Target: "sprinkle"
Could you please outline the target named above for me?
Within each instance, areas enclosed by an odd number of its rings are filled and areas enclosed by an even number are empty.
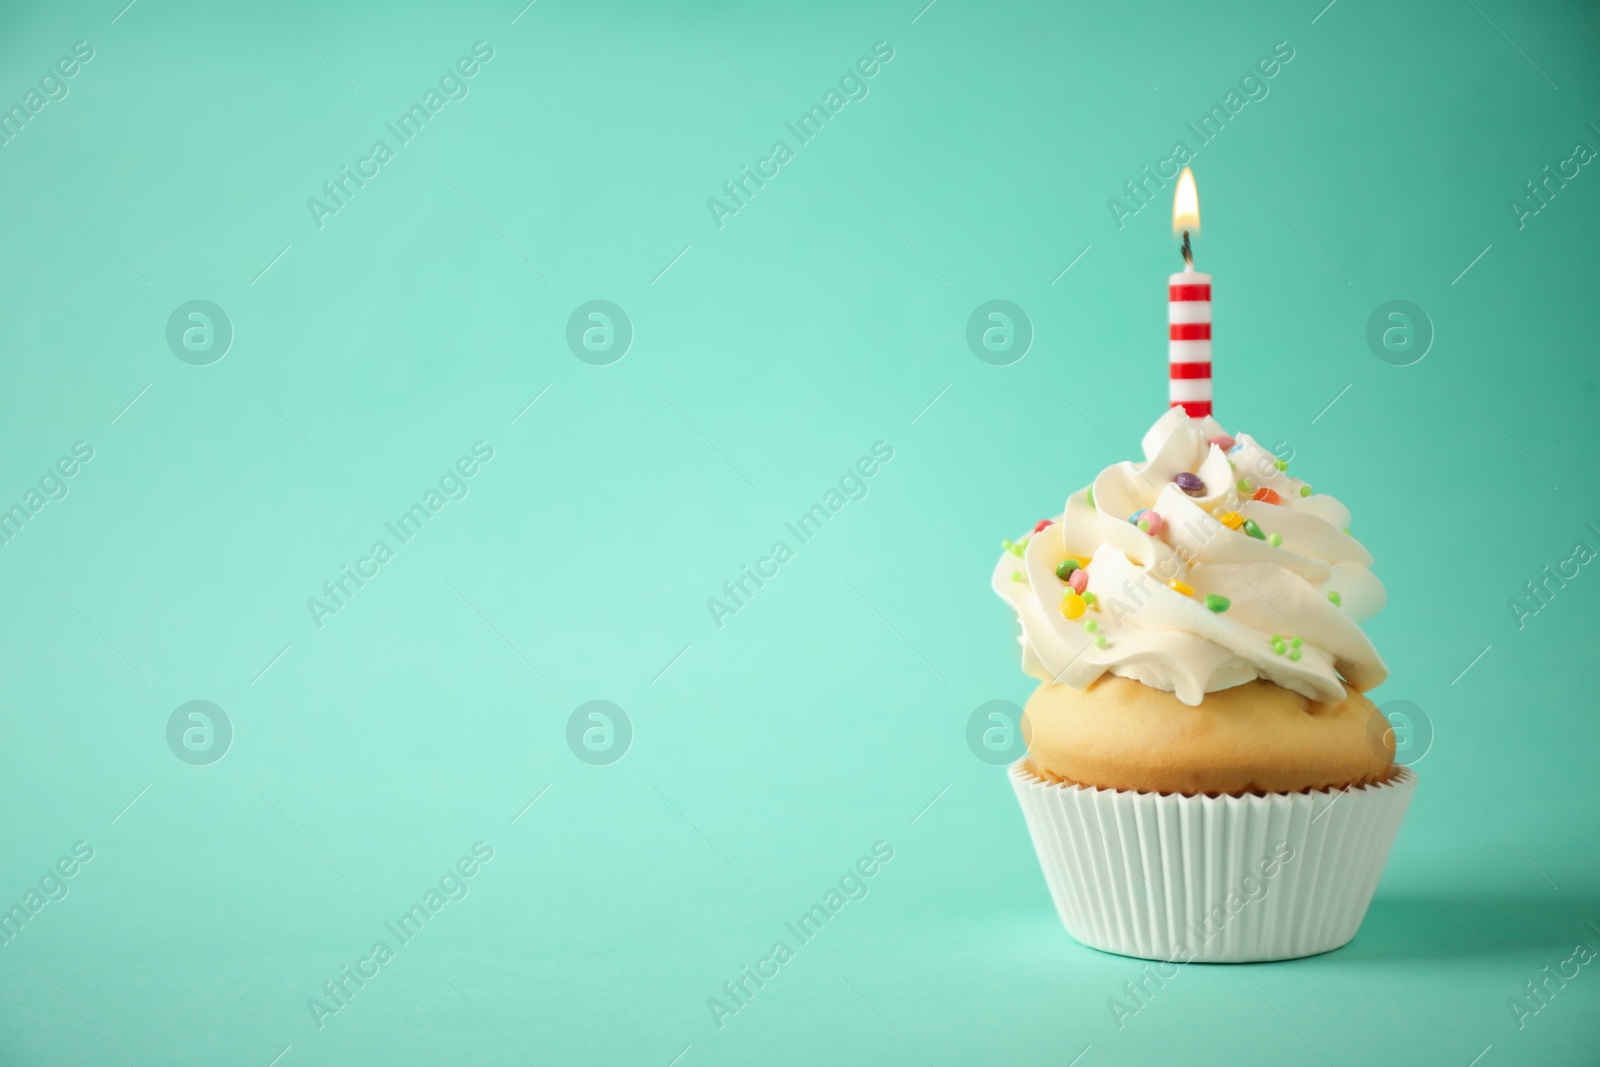
[[[1288,654],[1288,658],[1292,661],[1299,661],[1302,657],[1302,653],[1300,649],[1296,648],[1291,650]]]
[[[1207,594],[1204,599],[1205,606],[1213,612],[1218,613],[1226,612],[1231,605],[1231,600],[1227,597],[1216,594]]]
[[[1064,597],[1061,603],[1061,610],[1064,616],[1069,619],[1075,619],[1081,617],[1086,609],[1085,603],[1082,597],[1075,592],[1068,592]]]
[[[1172,482],[1189,496],[1205,496],[1206,488],[1204,482],[1195,474],[1188,472],[1181,472],[1173,477]]]
[[[1245,533],[1252,538],[1264,540],[1265,536],[1258,524],[1254,520],[1246,519],[1243,523],[1243,528]]]
[[[1008,539],[1002,541],[1002,547],[1004,551],[1011,551],[1013,547],[1014,543]]]
[[[1142,531],[1153,536],[1158,536],[1165,525],[1163,518],[1160,514],[1151,510],[1143,510],[1135,514],[1134,521],[1135,525]]]
[[[1109,643],[1104,635],[1095,635],[1094,642],[1097,648],[1101,649],[1105,649]]]
[[[1243,478],[1238,481],[1238,488],[1240,492],[1247,495],[1252,494],[1254,490],[1251,481],[1247,478]]]
[[[1263,486],[1257,489],[1252,499],[1274,505],[1281,503],[1281,499],[1278,493],[1268,487]]]
[[[1283,655],[1287,648],[1286,643],[1281,635],[1273,634],[1270,638],[1270,644],[1275,654],[1279,655]]]
[[[1095,505],[1094,496],[1092,486],[1085,488],[1086,500],[1089,506],[1094,507]]]
[[[1095,620],[1089,619],[1084,622],[1083,625],[1084,630],[1090,633],[1094,633],[1098,631],[1099,625]]]
[[[1014,582],[1022,582],[1025,580],[1021,571],[1014,571],[1011,576],[1011,580]]]
[[[1013,555],[1019,558],[1023,556],[1028,544],[1028,539],[1025,539],[1009,546],[1009,549]]]
[[[1282,543],[1282,535],[1278,533],[1273,533],[1267,536],[1267,540],[1268,544],[1273,547],[1279,547]]]
[[[1086,604],[1098,610],[1098,599],[1095,593],[1087,591],[1080,594]]]
[[[1302,647],[1303,643],[1303,637],[1297,636],[1290,639],[1290,646],[1297,649]]]
[[[1054,520],[1048,519],[1041,519],[1034,528],[1033,533],[1037,534],[1054,523]]]
[[[1073,572],[1080,569],[1081,565],[1077,559],[1069,557],[1058,564],[1055,570],[1056,576],[1063,581],[1068,581]]]
[[[1210,438],[1208,443],[1219,448],[1224,452],[1231,450],[1236,443],[1234,438],[1226,434],[1222,434]]]
[[[1186,596],[1191,596],[1195,593],[1193,587],[1182,581],[1174,578],[1167,583],[1170,588],[1179,593]]]
[[[1337,591],[1330,591],[1328,594],[1328,599],[1336,606],[1342,606],[1342,599],[1340,595]]]
[[[1281,472],[1287,471],[1289,464],[1289,460],[1279,459],[1275,462],[1276,469]]]
[[[1245,522],[1244,518],[1237,513],[1232,511],[1228,511],[1221,516],[1220,521],[1227,527],[1232,530],[1238,530]]]
[[[1073,571],[1069,577],[1068,583],[1074,591],[1080,595],[1085,592],[1089,581],[1089,577],[1086,569],[1078,568]]]
[[[1302,497],[1309,497],[1313,493],[1312,486],[1308,484],[1303,484],[1299,490],[1299,495]]]

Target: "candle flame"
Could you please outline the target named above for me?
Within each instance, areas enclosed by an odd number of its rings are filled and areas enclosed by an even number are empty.
[[[1199,232],[1200,218],[1197,193],[1193,174],[1189,167],[1185,167],[1179,177],[1175,192],[1173,214],[1173,231],[1175,236],[1185,231]]]

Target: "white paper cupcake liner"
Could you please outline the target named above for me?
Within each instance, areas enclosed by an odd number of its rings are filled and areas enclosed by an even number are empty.
[[[1183,796],[1090,788],[1047,782],[1030,773],[1019,760],[1009,771],[1059,915],[1068,932],[1083,944],[1112,953],[1153,960],[1232,962],[1283,960],[1329,951],[1350,942],[1360,926],[1418,779],[1407,767],[1387,783],[1345,790],[1261,796]]]

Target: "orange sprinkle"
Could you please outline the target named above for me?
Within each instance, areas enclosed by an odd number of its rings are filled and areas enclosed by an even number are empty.
[[[1281,501],[1278,493],[1271,489],[1263,486],[1256,491],[1252,499],[1275,505],[1279,504]]]

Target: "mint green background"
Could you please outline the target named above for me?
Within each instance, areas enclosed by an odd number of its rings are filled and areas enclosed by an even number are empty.
[[[1582,939],[1600,948],[1594,659],[1600,579],[1585,570],[1519,631],[1506,601],[1600,523],[1593,316],[1600,177],[1590,165],[1519,231],[1506,201],[1581,139],[1600,148],[1594,7],[1475,2],[1279,4],[897,4],[534,3],[420,5],[205,4],[117,1],[8,10],[0,21],[0,101],[11,103],[80,38],[96,56],[0,155],[6,233],[0,259],[0,499],[9,505],[80,438],[96,456],[0,555],[4,729],[0,901],[12,902],[80,838],[96,856],[0,955],[0,1063],[25,1064],[670,1063],[1068,1064],[1237,1063],[1595,1063],[1600,976],[1589,967],[1519,1032],[1506,1001]],[[1140,965],[1080,947],[1060,929],[1005,776],[967,750],[966,717],[985,700],[1025,698],[1010,615],[986,587],[998,547],[1136,442],[1164,405],[1163,280],[1176,263],[1161,201],[1117,229],[1105,203],[1281,39],[1296,56],[1194,162],[1206,218],[1198,262],[1216,276],[1218,417],[1296,452],[1295,471],[1348,502],[1391,597],[1369,630],[1393,670],[1378,698],[1415,701],[1437,732],[1416,799],[1359,938],[1326,958],[1252,968],[1189,968],[1119,1032],[1106,1005]],[[305,1003],[478,839],[496,850],[470,889],[319,1032]],[[345,609],[317,630],[304,602],[480,438],[496,457]],[[469,88],[320,231],[304,204],[479,39],[496,52]],[[880,439],[896,450],[869,488],[720,630],[704,603]],[[704,1003],[879,839],[896,858],[720,1032]],[[719,231],[704,204],[879,39],[896,55],[828,128]],[[1021,363],[991,368],[965,348],[967,314],[996,297],[1025,307],[1037,337]],[[1368,314],[1396,297],[1425,307],[1438,336],[1422,363],[1395,369],[1366,348]],[[621,363],[589,367],[565,348],[567,315],[596,297],[625,307],[637,334]],[[226,359],[194,368],[165,347],[168,314],[197,297],[224,306],[237,334]],[[223,761],[189,767],[165,746],[167,716],[197,697],[223,706],[237,734]],[[636,736],[621,762],[593,768],[566,748],[568,714],[595,697],[626,708]]]

